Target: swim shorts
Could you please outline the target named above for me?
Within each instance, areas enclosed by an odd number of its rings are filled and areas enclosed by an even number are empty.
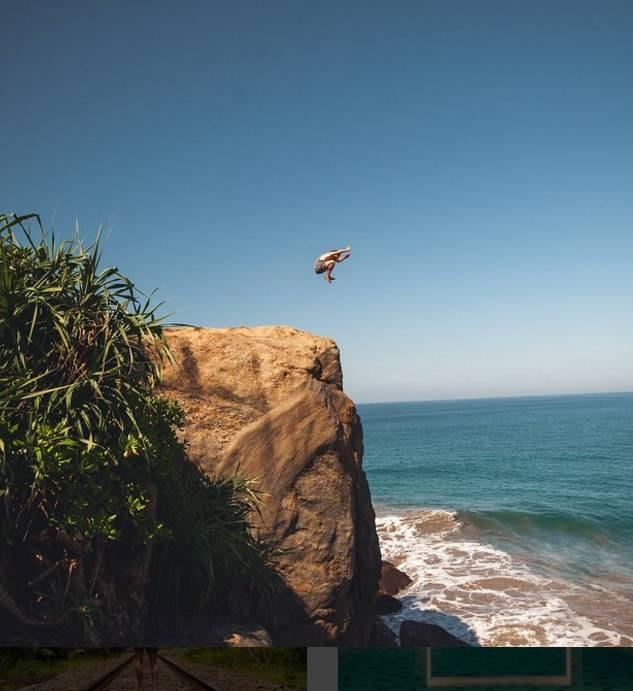
[[[317,258],[314,265],[314,269],[315,273],[320,274],[324,273],[327,269],[327,265],[326,262]]]

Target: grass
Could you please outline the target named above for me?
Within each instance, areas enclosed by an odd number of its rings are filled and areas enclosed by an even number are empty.
[[[0,691],[14,691],[25,686],[46,680],[56,676],[71,669],[79,667],[90,660],[102,658],[100,653],[83,652],[79,656],[62,659],[58,658],[43,659],[36,657],[17,657],[8,650],[4,651],[0,649]]]
[[[177,653],[194,663],[212,665],[228,670],[237,672],[260,680],[284,685],[303,690],[307,688],[307,669],[305,653],[305,649],[290,648],[191,648]]]

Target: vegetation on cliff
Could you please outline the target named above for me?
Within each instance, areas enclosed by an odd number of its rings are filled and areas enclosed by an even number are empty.
[[[156,395],[163,362],[171,357],[157,310],[116,267],[100,270],[100,241],[86,248],[79,238],[59,243],[52,233],[44,233],[38,216],[0,215],[0,638],[2,642],[102,643],[106,641],[139,642],[144,621],[161,613],[193,616],[206,608],[239,610],[263,606],[274,580],[267,566],[271,548],[252,537],[248,521],[256,502],[247,482],[208,479],[186,460],[186,448],[177,440],[176,429],[184,423],[180,405]],[[25,224],[38,225],[36,237]]]

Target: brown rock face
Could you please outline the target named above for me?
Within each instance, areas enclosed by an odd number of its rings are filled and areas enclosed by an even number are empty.
[[[368,645],[374,617],[374,604],[380,573],[380,555],[368,485],[362,467],[362,428],[353,403],[343,392],[339,352],[334,341],[287,327],[232,328],[228,329],[181,328],[168,331],[168,340],[180,366],[166,370],[163,387],[166,394],[179,399],[187,414],[186,436],[190,458],[209,474],[255,478],[264,498],[256,527],[264,538],[277,540],[287,553],[281,559],[280,570],[292,594],[281,606],[273,635],[277,645]]]

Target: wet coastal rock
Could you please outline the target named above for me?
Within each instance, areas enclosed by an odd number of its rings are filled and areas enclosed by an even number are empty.
[[[374,625],[370,642],[370,647],[398,647],[397,636],[394,631],[388,627],[381,618],[377,616]]]
[[[442,628],[436,625],[412,620],[406,620],[402,622],[400,629],[400,642],[402,647],[469,647],[466,642],[454,636]]]
[[[402,609],[402,603],[397,598],[383,593],[379,593],[376,600],[375,611],[376,614],[382,616],[396,613]]]
[[[382,561],[381,566],[381,576],[379,586],[380,593],[390,596],[395,596],[411,584],[412,580],[408,575],[399,569],[389,561]]]

